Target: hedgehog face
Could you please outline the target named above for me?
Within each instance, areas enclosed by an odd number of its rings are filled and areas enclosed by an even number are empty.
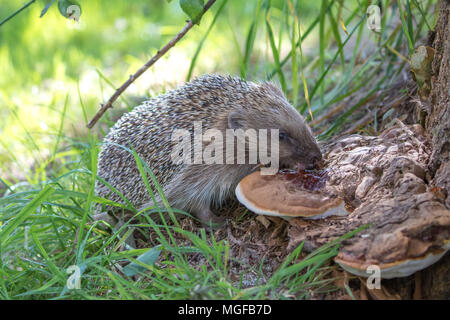
[[[279,163],[282,168],[296,167],[298,163],[302,164],[305,168],[314,168],[322,158],[322,154],[312,133],[309,127],[306,123],[303,118],[291,105],[285,103],[281,103],[276,106],[268,108],[270,113],[274,114],[276,116],[272,116],[271,123],[267,124],[272,128],[279,129]]]
[[[291,131],[281,128],[279,132],[279,142],[280,164],[281,167],[291,168],[296,166],[298,163],[302,164],[305,168],[310,169],[314,168],[322,159],[322,154],[315,140],[306,124],[305,125],[308,130],[301,135],[299,135],[299,130],[291,130]]]
[[[244,130],[251,129],[279,129],[279,165],[282,167],[294,167],[299,163],[303,165],[307,168],[313,168],[322,158],[322,154],[310,129],[299,112],[292,107],[286,99],[280,89],[269,83],[265,83],[258,86],[258,90],[248,99],[253,103],[243,105],[242,107],[232,111],[228,116],[228,127],[234,129],[240,128]],[[267,144],[269,152],[271,144]],[[269,139],[270,142],[270,134],[268,131]]]

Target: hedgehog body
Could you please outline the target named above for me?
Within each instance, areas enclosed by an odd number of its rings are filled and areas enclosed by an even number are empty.
[[[152,206],[153,203],[140,175],[133,155],[123,147],[133,148],[148,165],[158,180],[171,206],[194,214],[205,222],[216,217],[212,213],[211,208],[219,207],[225,200],[234,194],[234,189],[240,180],[255,169],[255,164],[226,163],[222,164],[179,164],[172,161],[172,153],[176,143],[172,137],[174,130],[183,129],[193,133],[194,122],[201,121],[203,131],[214,129],[224,133],[226,129],[280,129],[279,156],[281,166],[289,167],[298,163],[313,164],[321,159],[321,154],[316,142],[308,126],[300,115],[288,102],[279,88],[268,82],[258,84],[220,75],[206,75],[146,102],[121,117],[106,136],[99,155],[98,168],[98,175],[119,191],[137,208]],[[122,204],[121,198],[102,182],[96,181],[96,194]]]

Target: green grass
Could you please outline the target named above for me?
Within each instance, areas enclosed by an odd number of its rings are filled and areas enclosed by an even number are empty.
[[[375,34],[365,26],[367,1],[289,1],[263,0],[248,2],[244,5],[235,1],[219,0],[196,27],[163,59],[128,91],[104,117],[92,133],[84,126],[109,95],[184,25],[185,17],[175,2],[134,0],[132,4],[116,1],[82,1],[84,25],[81,30],[66,28],[66,22],[53,7],[41,20],[42,2],[37,1],[0,27],[0,174],[0,299],[182,299],[205,298],[228,299],[308,299],[312,293],[333,290],[330,259],[337,254],[340,242],[336,241],[310,254],[303,253],[300,244],[271,275],[264,271],[263,264],[248,265],[232,256],[229,243],[200,228],[194,232],[183,230],[178,221],[184,214],[164,201],[164,208],[156,207],[140,212],[119,193],[124,205],[97,197],[94,192],[99,144],[103,136],[121,113],[133,107],[135,97],[154,96],[196,75],[215,72],[238,74],[250,80],[271,79],[279,83],[290,101],[310,120],[331,111],[350,97],[355,97],[329,121],[318,122],[313,128],[321,132],[320,139],[332,139],[346,128],[375,94],[380,102],[384,93],[408,66],[398,54],[408,57],[415,45],[434,24],[436,18],[431,9],[437,1],[381,1],[384,9],[380,34]],[[96,204],[116,206],[130,211],[135,218],[115,230],[92,218]],[[152,198],[158,193],[165,199],[154,175],[132,149],[142,178]],[[151,230],[155,235],[144,250],[129,247],[127,238],[133,230],[146,234],[143,230]],[[67,289],[68,267],[77,265],[81,273],[81,289]],[[0,21],[21,7],[13,0],[0,4]],[[241,264],[240,280],[233,279],[232,264]],[[249,274],[254,275],[254,286],[245,285],[244,277]],[[201,264],[190,263],[193,256],[201,260]]]
[[[202,229],[195,233],[184,230],[178,225],[175,215],[171,215],[172,223],[167,222],[161,213],[173,210],[166,204],[166,209],[152,208],[141,213],[132,208],[135,215],[141,222],[133,224],[129,221],[113,232],[108,232],[101,228],[102,222],[90,220],[93,202],[115,204],[93,196],[94,172],[74,169],[39,190],[31,190],[4,196],[0,201],[2,209],[0,238],[2,258],[0,268],[0,299],[24,298],[43,299],[181,299],[201,298],[230,299],[279,299],[287,297],[309,298],[309,289],[330,288],[331,279],[322,279],[328,268],[323,265],[337,254],[341,238],[327,245],[308,255],[299,261],[302,245],[292,252],[278,269],[268,279],[261,271],[260,266],[247,266],[243,272],[258,270],[258,276],[263,280],[261,284],[246,288],[230,279],[230,244],[227,240],[216,241],[215,236]],[[122,232],[130,228],[151,228],[158,236],[159,245],[143,249],[121,248],[130,232]],[[65,271],[72,266],[80,267],[81,289],[67,289],[67,280],[70,275]],[[134,152],[142,176],[150,193],[153,189],[147,179],[148,169]],[[205,264],[193,265],[189,262],[189,255],[201,255]],[[88,151],[91,155],[91,166],[95,168],[97,147],[94,143]],[[163,223],[154,223],[155,214],[159,214]],[[160,189],[152,178],[154,189]],[[87,193],[79,192],[79,188],[86,189]],[[74,179],[82,185],[71,184]],[[178,243],[180,238],[184,239],[182,246]],[[342,239],[351,237],[357,230]],[[124,262],[132,263],[123,267]]]

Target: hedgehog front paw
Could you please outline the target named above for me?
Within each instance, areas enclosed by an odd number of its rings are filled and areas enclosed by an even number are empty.
[[[222,226],[225,222],[225,218],[221,216],[218,216],[212,212],[209,208],[198,210],[195,213],[196,217],[201,221],[201,223],[208,227],[212,225],[212,228],[218,228]]]

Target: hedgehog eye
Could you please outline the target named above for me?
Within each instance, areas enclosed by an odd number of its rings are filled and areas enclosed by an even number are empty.
[[[287,140],[288,136],[285,132],[279,132],[279,139],[283,141],[283,140]]]

